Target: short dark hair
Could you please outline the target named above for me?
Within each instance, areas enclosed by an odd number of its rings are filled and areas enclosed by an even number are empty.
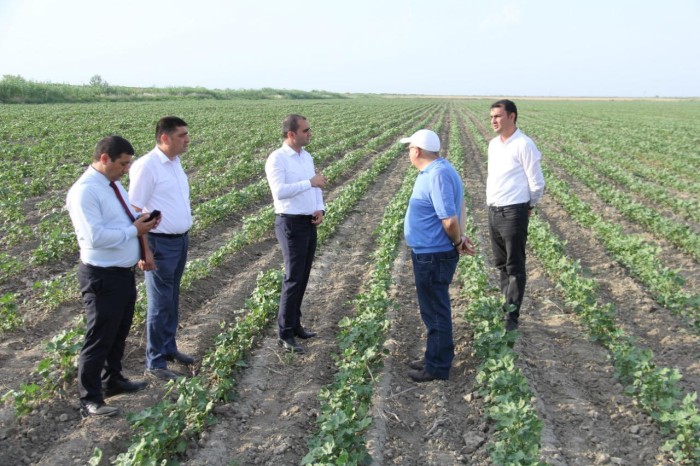
[[[515,114],[515,118],[514,122],[517,123],[517,108],[514,102],[510,100],[506,99],[502,99],[492,104],[490,108],[503,108],[506,112],[506,114]]]
[[[282,137],[286,139],[288,131],[296,132],[299,127],[299,120],[306,120],[306,117],[296,114],[290,114],[283,120],[282,127]]]
[[[94,151],[93,158],[94,162],[100,160],[101,154],[106,153],[113,162],[120,158],[121,155],[125,153],[133,156],[135,152],[131,143],[122,137],[117,135],[113,135],[101,139],[97,144]]]
[[[187,126],[189,125],[182,119],[178,117],[172,116],[166,116],[159,120],[156,126],[156,131],[155,135],[157,143],[160,143],[160,139],[161,135],[166,134],[171,135],[178,127]]]

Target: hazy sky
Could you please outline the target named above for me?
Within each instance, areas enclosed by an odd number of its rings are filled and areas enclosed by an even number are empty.
[[[210,88],[277,88],[345,92],[528,96],[700,96],[700,0],[540,0],[435,0],[431,1],[365,0],[345,1],[209,0],[0,0],[0,75],[19,75],[29,80],[85,84],[97,73],[110,84],[132,86],[200,86]]]

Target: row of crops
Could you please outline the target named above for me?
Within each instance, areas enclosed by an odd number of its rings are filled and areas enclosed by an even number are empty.
[[[447,155],[455,166],[468,171],[462,142],[472,138],[485,156],[488,101],[455,102],[370,100],[366,101],[245,103],[101,104],[10,107],[0,117],[3,241],[0,251],[2,339],[11,338],[32,311],[53,312],[61,306],[74,305],[75,320],[68,319],[42,338],[46,353],[31,375],[4,397],[21,414],[33,410],[37,402],[71,393],[83,329],[74,272],[76,249],[67,215],[61,209],[66,189],[84,169],[96,139],[116,131],[131,140],[139,154],[151,149],[153,121],[166,112],[181,115],[188,121],[194,139],[185,162],[191,180],[196,221],[193,237],[225,227],[227,238],[212,248],[194,251],[183,281],[183,293],[188,293],[241,250],[271,237],[273,217],[262,169],[266,155],[280,142],[278,123],[290,110],[307,115],[314,130],[313,154],[334,188],[320,237],[321,248],[352,212],[355,205],[404,150],[395,140],[422,127],[432,127],[449,139]],[[700,184],[697,133],[699,107],[691,103],[567,103],[529,102],[521,104],[520,125],[536,139],[544,154],[548,194],[582,228],[594,231],[609,256],[624,266],[662,308],[677,315],[693,332],[700,332],[700,302],[697,278],[697,194]],[[410,169],[393,199],[387,200],[373,255],[371,277],[354,300],[355,315],[340,322],[335,382],[320,391],[321,411],[304,463],[351,464],[368,460],[362,436],[371,423],[370,402],[381,366],[383,338],[389,326],[387,292],[401,234],[402,218],[416,171]],[[653,355],[617,326],[614,306],[601,299],[598,287],[544,220],[535,218],[531,226],[532,251],[555,282],[568,309],[576,313],[591,337],[609,350],[615,374],[640,409],[654,419],[667,439],[663,447],[680,464],[700,464],[700,420],[696,392],[681,389],[682,370],[656,365]],[[169,385],[169,395],[160,403],[128,416],[137,435],[117,460],[117,464],[151,464],[184,453],[188,440],[205,430],[213,418],[213,406],[228,401],[235,389],[233,372],[274,319],[280,279],[280,271],[274,268],[261,275],[245,309],[223,325],[207,352],[200,375]],[[494,433],[488,444],[494,464],[538,464],[542,423],[532,402],[533,394],[520,370],[512,346],[515,335],[504,331],[497,294],[490,285],[483,256],[461,259],[456,282],[469,305],[459,311],[473,325],[475,354],[480,363],[477,380]],[[619,212],[638,231],[632,234],[587,205],[565,181],[569,177],[586,186],[605,204]],[[695,265],[693,271],[674,270],[656,239],[689,256]],[[134,326],[142,325],[145,311],[142,291]],[[485,237],[470,220],[471,237]]]

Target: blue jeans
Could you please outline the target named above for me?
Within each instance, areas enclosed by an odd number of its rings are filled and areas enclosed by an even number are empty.
[[[167,367],[166,356],[174,354],[177,350],[175,338],[178,325],[180,283],[186,265],[189,242],[188,235],[172,238],[148,235],[149,246],[153,252],[157,270],[145,272],[145,281],[148,301],[147,312],[147,326],[146,367],[150,369]]]
[[[449,292],[449,286],[453,278],[459,258],[456,250],[443,252],[420,254],[412,253],[412,260],[417,294],[421,317],[427,329],[427,340],[425,354],[425,370],[438,378],[447,379],[454,356],[454,346],[452,333],[451,306]]]
[[[510,312],[510,317],[517,322],[520,314],[520,308],[523,300],[526,282],[526,249],[529,221],[529,214],[527,203],[496,208],[489,206],[489,227],[492,249],[494,257],[494,263],[500,274],[500,287],[505,299],[504,310],[508,309],[510,305],[514,305],[514,310]]]

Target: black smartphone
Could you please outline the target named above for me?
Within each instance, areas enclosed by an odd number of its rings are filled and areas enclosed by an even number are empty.
[[[161,213],[159,210],[155,210],[151,212],[150,213],[148,217],[147,220],[149,222],[155,218],[160,217]]]

